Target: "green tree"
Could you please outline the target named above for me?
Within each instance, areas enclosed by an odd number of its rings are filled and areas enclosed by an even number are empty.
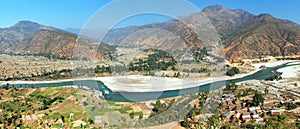
[[[129,115],[132,120],[134,117],[134,112],[132,111]]]
[[[140,113],[139,115],[139,119],[142,119],[143,117],[143,113]]]
[[[268,95],[269,91],[267,87],[266,86],[264,91],[266,95],[267,93]]]
[[[167,106],[159,101],[161,100],[157,100],[155,104],[154,105],[153,111],[157,113],[160,113],[164,111],[166,107]]]
[[[264,99],[260,93],[256,92],[254,96],[253,95],[253,100],[252,101],[255,106],[262,105],[263,105],[265,99]]]
[[[293,103],[289,102],[286,102],[285,105],[287,110],[291,110],[297,108],[297,105]]]
[[[227,71],[226,74],[226,75],[230,76],[234,76],[236,74],[240,73],[240,71],[237,67],[233,67]]]
[[[184,117],[184,120],[181,122],[180,123],[181,126],[186,128],[190,128],[191,126],[189,122],[187,117]]]

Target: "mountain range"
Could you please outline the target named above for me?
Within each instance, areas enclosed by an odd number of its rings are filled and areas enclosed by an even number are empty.
[[[3,53],[25,55],[39,55],[58,58],[63,59],[70,59],[74,57],[72,54],[76,52],[75,49],[78,51],[84,51],[84,53],[78,54],[81,56],[75,58],[88,59],[108,59],[109,57],[108,53],[111,51],[114,51],[114,48],[107,44],[101,43],[97,41],[84,38],[80,38],[81,42],[79,45],[76,41],[78,38],[78,36],[74,34],[52,27],[45,26],[40,24],[29,21],[21,21],[11,27],[0,29],[0,52]]]
[[[28,21],[21,21],[16,24],[8,28],[0,28],[0,51],[2,51],[9,47],[13,46],[13,45],[21,43],[22,41],[23,40],[30,37],[35,33],[42,29],[54,30],[54,28],[38,24],[39,23],[36,23]]]
[[[204,8],[201,12],[186,17],[187,19],[192,20],[205,15],[209,19],[211,24],[213,25],[220,37],[224,47],[225,58],[231,62],[240,62],[241,59],[245,59],[258,58],[264,56],[279,56],[300,55],[300,26],[297,24],[287,20],[283,20],[275,18],[269,14],[265,14],[255,15],[241,9],[231,10],[219,5],[215,5]],[[162,23],[155,23],[142,26],[132,26],[125,28],[111,30],[103,41],[119,45],[120,41],[137,31],[144,30],[147,28],[159,27],[172,32],[176,34],[180,33],[179,36],[183,37],[184,33],[181,32],[186,32],[189,28],[184,27],[184,24],[180,24],[180,21],[173,21],[175,20]],[[136,41],[141,42],[146,46],[155,43],[159,44],[159,43],[167,41],[155,42],[151,39],[159,39],[159,35],[152,34],[154,35],[149,35],[144,39],[136,39]],[[192,38],[187,41],[191,44],[204,43],[199,38]],[[172,49],[178,45],[174,44],[167,47],[163,47],[161,48]],[[125,46],[132,45],[131,43]],[[197,35],[193,36],[197,37]]]
[[[199,21],[199,17],[206,16],[216,31],[224,47],[223,51],[227,60],[231,62],[238,62],[242,59],[258,58],[262,56],[279,56],[300,55],[300,25],[287,20],[278,19],[268,14],[255,15],[241,9],[231,10],[219,5],[215,5],[204,8],[201,12],[182,17],[187,21],[195,22]],[[115,49],[109,45],[128,47],[134,47],[138,46],[142,48],[152,47],[156,47],[167,50],[177,48],[202,48],[207,41],[216,42],[213,40],[208,40],[205,38],[214,39],[212,35],[206,34],[200,36],[192,30],[197,25],[187,24],[179,20],[174,19],[165,22],[148,24],[141,26],[132,26],[110,30],[101,42],[106,42],[97,44],[95,40],[86,39],[87,44],[80,47],[82,50],[97,47],[93,45],[102,44],[103,49],[97,52],[100,59],[107,58],[109,53]],[[7,28],[0,28],[0,52],[5,53],[30,54],[50,54],[60,58],[71,58],[75,43],[76,43],[77,36],[66,31],[79,34],[77,29],[69,29],[65,31],[31,22],[27,21],[22,21],[11,27]]]

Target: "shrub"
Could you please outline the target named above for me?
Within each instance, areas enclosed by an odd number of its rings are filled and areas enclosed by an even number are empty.
[[[240,71],[237,67],[233,67],[227,71],[226,74],[226,75],[230,76],[234,76],[236,74],[240,73]]]

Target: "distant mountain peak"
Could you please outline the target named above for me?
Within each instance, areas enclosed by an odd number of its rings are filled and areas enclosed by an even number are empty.
[[[26,20],[22,21],[20,21],[14,25],[16,27],[21,26],[19,27],[23,26],[21,27],[28,26],[41,26],[41,25],[35,22],[30,21]]]
[[[42,29],[53,30],[55,30],[55,28],[42,25],[31,21],[26,20],[24,21],[20,21],[14,25],[13,26],[1,29],[0,34],[0,52],[5,50],[6,49],[10,46],[21,43],[24,39],[26,39],[30,37],[37,32]]]
[[[229,10],[228,9],[220,5],[211,5],[213,6],[209,6],[203,9],[202,11],[205,12],[217,12],[225,10]]]
[[[23,20],[21,21],[20,21],[16,24],[38,24],[38,23],[27,20]]]
[[[258,18],[274,18],[272,15],[265,13],[263,14],[258,15]]]

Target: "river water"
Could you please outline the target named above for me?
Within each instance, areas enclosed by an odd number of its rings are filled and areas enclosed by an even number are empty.
[[[163,98],[179,96],[186,94],[196,93],[198,92],[211,90],[220,88],[230,83],[231,80],[222,81],[209,83],[210,84],[201,85],[197,87],[178,90],[175,90],[160,92],[113,92],[101,82],[100,81],[90,80],[78,80],[74,81],[70,81],[60,82],[50,83],[28,84],[20,84],[8,85],[11,87],[13,86],[18,88],[21,87],[49,87],[70,86],[76,85],[83,86],[87,86],[87,87],[100,90],[103,94],[105,98],[105,99],[114,101],[131,102],[137,102],[147,100],[155,99],[159,98]],[[241,78],[235,79],[233,79],[237,81],[235,82],[241,82],[243,81],[256,79],[257,80],[263,80],[270,76],[274,75],[275,74],[271,72],[281,68],[286,67],[294,65],[300,65],[300,64],[284,64],[279,66],[262,69],[259,71],[255,73]]]

